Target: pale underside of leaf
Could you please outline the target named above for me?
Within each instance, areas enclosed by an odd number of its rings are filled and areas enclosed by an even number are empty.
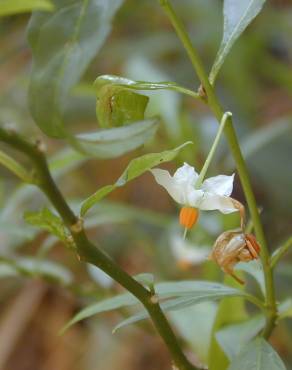
[[[215,82],[217,75],[233,45],[247,27],[257,15],[261,10],[266,0],[224,0],[224,25],[223,36],[221,44],[210,73],[209,78],[211,85]]]
[[[241,351],[232,361],[228,369],[229,370],[287,370],[281,359],[271,345],[262,338],[257,338],[245,345]]]

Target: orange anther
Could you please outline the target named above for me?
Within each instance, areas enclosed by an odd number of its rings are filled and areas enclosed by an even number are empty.
[[[180,223],[180,224],[186,228],[187,229],[191,229],[197,221],[199,216],[199,210],[195,208],[191,207],[183,207],[180,212],[180,217],[179,215]]]

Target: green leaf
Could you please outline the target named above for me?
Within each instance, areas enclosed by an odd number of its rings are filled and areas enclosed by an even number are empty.
[[[150,97],[144,95],[138,94],[125,87],[108,84],[101,88],[98,92],[96,107],[96,113],[98,122],[101,127],[105,128],[122,126],[130,124],[134,122],[143,120],[145,111]]]
[[[179,310],[187,308],[202,302],[209,301],[215,301],[227,297],[246,296],[245,292],[223,285],[223,284],[204,281],[180,281],[178,282],[166,282],[155,285],[155,291],[159,300],[161,299],[172,298],[161,303],[160,306],[164,312]],[[136,314],[123,321],[116,326],[113,331],[114,332],[121,328],[150,317],[147,311],[144,310]]]
[[[129,164],[125,170],[115,184],[106,186],[100,189],[95,193],[88,198],[82,203],[81,210],[81,216],[84,216],[89,209],[95,204],[111,192],[117,187],[123,186],[128,182],[132,180],[141,175],[150,169],[160,164],[165,162],[170,161],[175,158],[175,157],[182,148],[191,143],[192,142],[187,142],[172,150],[165,151],[160,153],[150,153],[134,159]]]
[[[284,364],[279,356],[271,346],[271,345],[262,338],[258,338],[244,346],[242,350],[232,361],[228,369],[229,370],[287,370]]]
[[[128,293],[124,293],[116,296],[88,306],[76,314],[61,330],[62,335],[69,327],[82,320],[97,314],[117,309],[123,307],[135,305],[139,303],[139,302],[132,294]]]
[[[33,117],[40,128],[49,136],[63,138],[67,136],[64,124],[64,110],[70,91],[79,80],[90,63],[104,42],[109,33],[111,20],[122,3],[122,0],[111,0],[109,5],[108,0],[55,0],[55,11],[51,13],[33,13],[28,29],[28,39],[33,55],[33,67],[29,92],[30,107]]]
[[[66,244],[71,247],[73,247],[74,243],[71,239],[68,232],[61,219],[50,211],[49,209],[45,208],[39,212],[25,212],[24,217],[25,221],[30,224],[37,227],[42,228],[48,231],[52,234],[56,236]]]
[[[0,3],[0,16],[5,16],[12,15],[20,13],[29,12],[34,10],[51,11],[55,8],[54,7],[50,0],[1,0]]]
[[[170,312],[168,316],[171,321],[182,338],[186,340],[190,347],[198,357],[201,363],[207,363],[207,359],[212,333],[213,324],[216,316],[217,306],[216,302],[203,302],[187,308]]]
[[[188,95],[197,98],[200,96],[197,93],[193,91],[183,87],[174,82],[165,81],[163,82],[158,82],[136,81],[123,77],[112,75],[100,75],[95,81],[94,85],[96,89],[98,96],[104,86],[109,84],[117,86],[127,86],[128,89],[148,91],[146,90],[167,90],[174,91]]]
[[[261,262],[257,260],[253,260],[255,261],[249,261],[248,263],[244,262],[241,262],[236,265],[235,270],[238,271],[243,271],[249,274],[250,275],[255,279],[259,286],[264,297],[265,295],[265,282],[264,278],[263,269]]]
[[[158,121],[153,119],[143,121],[134,123],[124,127],[120,127],[89,133],[77,135],[76,138],[70,138],[71,144],[79,151],[87,155],[91,155],[100,158],[112,158],[117,157],[137,148],[144,144],[147,141],[154,135],[158,127]]]
[[[243,322],[237,324],[229,325],[218,331],[215,335],[217,340],[224,351],[230,360],[238,355],[244,345],[245,345],[259,333],[263,328],[265,324],[265,319],[263,315],[258,315],[258,316]]]
[[[23,181],[29,183],[33,181],[32,177],[28,172],[21,164],[17,162],[11,157],[2,151],[0,149],[0,163],[12,172],[17,176]]]
[[[229,363],[228,359],[226,355],[218,343],[216,339],[216,332],[221,329],[225,326],[233,323],[237,323],[248,318],[246,311],[245,303],[241,296],[240,297],[228,298],[222,300],[218,306],[216,317],[213,327],[210,347],[208,357],[208,365],[210,370],[216,370],[220,368],[220,370],[226,370]],[[224,282],[243,290],[242,286],[229,276],[224,276]]]
[[[152,274],[148,273],[140,273],[142,274],[135,275],[133,278],[141,284],[151,289],[154,285],[154,276]]]
[[[211,70],[209,78],[211,85],[215,82],[217,75],[233,45],[247,27],[257,15],[261,10],[266,0],[224,0],[224,7],[223,11],[224,15],[224,25],[223,36],[220,47]]]
[[[67,285],[71,283],[73,278],[72,273],[67,269],[63,266],[55,262],[47,260],[41,260],[36,258],[30,257],[19,257],[15,258],[6,259],[0,263],[0,277],[5,277],[4,271],[7,277],[10,272],[10,276],[27,276],[35,278],[40,276],[51,281],[55,281],[62,284]]]

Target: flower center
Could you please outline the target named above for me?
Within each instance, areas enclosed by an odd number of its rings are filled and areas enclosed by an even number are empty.
[[[197,221],[199,216],[199,211],[197,208],[189,207],[183,207],[180,212],[179,221],[180,219],[180,224],[186,228],[188,230],[192,228]]]

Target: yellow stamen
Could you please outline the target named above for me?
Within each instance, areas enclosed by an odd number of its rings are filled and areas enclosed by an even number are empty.
[[[185,233],[186,235],[187,230],[191,229],[194,226],[198,219],[199,215],[199,211],[197,208],[189,207],[183,207],[180,212],[179,221],[180,219],[180,224],[186,228]]]

